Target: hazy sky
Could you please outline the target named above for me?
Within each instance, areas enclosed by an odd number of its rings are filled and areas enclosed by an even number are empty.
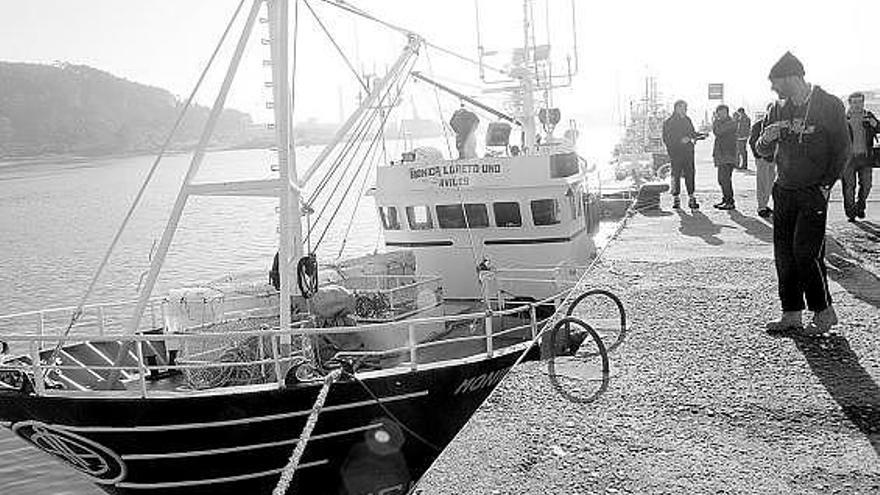
[[[577,0],[577,38],[581,69],[573,88],[558,92],[558,99],[570,113],[589,115],[590,121],[617,121],[616,110],[641,91],[645,74],[655,75],[666,99],[687,98],[695,111],[706,105],[706,83],[725,82],[728,103],[759,108],[773,97],[766,77],[770,67],[785,50],[792,50],[806,66],[807,79],[839,95],[858,89],[880,87],[880,0],[837,0],[833,2],[808,2],[804,0],[741,0],[730,2],[689,1]],[[180,96],[187,95],[238,0],[0,0],[0,60],[51,63],[56,60],[90,65],[132,80],[165,88]],[[316,117],[329,122],[338,118],[340,103],[349,111],[356,100],[353,80],[315,25],[302,6],[300,86],[296,120]],[[355,4],[391,22],[411,28],[436,43],[476,57],[475,0],[351,0]],[[310,1],[358,67],[379,72],[393,61],[406,41],[400,36],[342,14],[316,0]],[[258,25],[229,105],[252,113],[258,121],[269,118],[264,106],[268,95],[262,83],[269,76],[261,63],[268,49],[258,41],[265,36],[265,25]],[[515,19],[523,11],[520,0],[480,0],[481,34],[488,49],[521,39],[521,29]],[[548,0],[551,8],[550,23],[543,18],[546,0],[538,0],[534,6],[539,19],[536,33],[539,43],[547,39],[546,27],[549,23],[557,59],[571,52],[570,0]],[[475,94],[476,68],[429,51],[431,65],[424,56],[420,67]],[[419,108],[423,117],[432,117],[431,108]],[[209,103],[211,96],[204,92],[198,100]],[[215,70],[213,88],[223,74]]]

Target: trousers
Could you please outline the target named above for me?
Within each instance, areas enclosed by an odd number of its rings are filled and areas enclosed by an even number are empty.
[[[742,169],[748,168],[748,162],[747,139],[738,139],[736,147],[737,161],[736,167]]]
[[[768,205],[773,184],[776,178],[776,166],[774,162],[765,160],[762,158],[756,158],[756,193],[758,209],[766,208]]]
[[[841,175],[845,215],[851,218],[856,216],[860,211],[864,212],[866,201],[872,186],[872,176],[873,170],[870,165],[868,156],[853,156],[848,162]],[[858,194],[855,193],[858,184]]]
[[[680,193],[680,183],[683,177],[687,192],[690,196],[694,196],[695,186],[695,171],[694,158],[693,154],[686,154],[684,155],[671,157],[670,170],[671,168],[670,178],[671,182],[670,187],[670,191],[673,196],[678,196]]]
[[[825,244],[825,232],[827,216],[827,201],[818,186],[799,189],[783,189],[777,183],[773,188],[773,198],[774,204],[773,227],[774,256],[778,282],[779,296],[783,311],[799,311],[804,309],[805,304],[811,311],[818,312],[828,307],[832,302],[827,280],[826,266],[824,262]]]
[[[716,160],[715,161],[715,165],[717,169],[717,179],[722,191],[722,202],[733,204],[734,202],[734,195],[732,181],[732,172],[736,165],[734,163],[730,163],[723,161]]]

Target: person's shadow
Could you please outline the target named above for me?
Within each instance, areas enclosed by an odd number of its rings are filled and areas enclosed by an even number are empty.
[[[746,216],[736,210],[729,210],[730,218],[736,223],[745,229],[746,234],[750,235],[763,242],[772,244],[773,240],[773,229],[766,223],[755,218]]]
[[[871,221],[861,221],[853,223],[855,226],[868,234],[878,238],[880,238],[880,225],[877,224]]]
[[[826,251],[825,258],[829,265],[828,276],[856,298],[869,304],[880,309],[880,278],[876,275],[862,266],[848,254],[845,248],[832,236],[827,236],[825,246]]]
[[[828,337],[791,336],[797,347],[804,355],[812,371],[840,407],[849,420],[866,436],[877,454],[880,455],[880,387],[860,364],[858,356],[854,353],[845,337],[837,335]]]
[[[679,231],[682,235],[698,237],[708,244],[717,246],[724,243],[718,236],[724,226],[719,225],[714,223],[699,210],[692,210],[690,216],[681,209],[676,210],[680,218],[680,226]]]

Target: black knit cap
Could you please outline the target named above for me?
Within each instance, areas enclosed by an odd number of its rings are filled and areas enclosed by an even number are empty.
[[[804,76],[805,74],[804,68],[802,64],[791,52],[787,51],[771,69],[769,76],[770,79],[776,79],[791,76]]]

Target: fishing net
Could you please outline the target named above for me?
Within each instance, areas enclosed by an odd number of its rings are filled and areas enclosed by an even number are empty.
[[[182,365],[188,365],[182,370],[187,385],[194,389],[201,389],[265,383],[277,380],[273,363],[257,363],[273,356],[272,345],[274,336],[241,336],[241,332],[257,330],[269,330],[278,326],[278,316],[271,317],[254,317],[223,321],[188,330],[187,334],[198,333],[212,334],[204,339],[185,339],[182,344],[178,362]]]

